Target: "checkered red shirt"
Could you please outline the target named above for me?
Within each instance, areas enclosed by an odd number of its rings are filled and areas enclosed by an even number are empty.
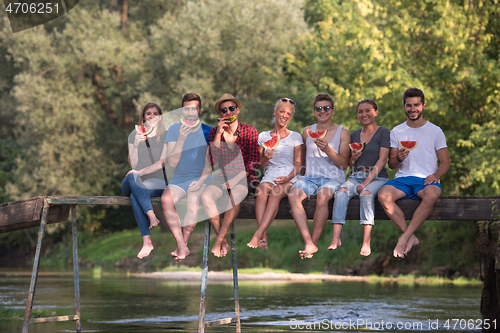
[[[235,144],[240,148],[238,149],[229,149],[222,134],[221,138],[220,147],[218,147],[213,143],[217,127],[212,128],[209,134],[209,143],[210,161],[212,165],[219,164],[219,168],[224,171],[225,175],[230,178],[236,175],[244,169],[248,173],[247,178],[247,182],[257,182],[255,170],[257,169],[259,163],[258,134],[257,130],[252,126],[247,124],[239,123],[236,131],[237,137]]]

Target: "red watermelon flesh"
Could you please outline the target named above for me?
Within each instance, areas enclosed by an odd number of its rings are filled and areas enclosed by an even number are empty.
[[[410,151],[416,148],[418,144],[418,141],[399,141],[399,145],[402,146],[400,147],[409,151]]]
[[[153,126],[148,128],[145,126],[141,126],[137,125],[136,124],[135,129],[138,133],[140,133],[144,135],[148,135],[152,132],[154,128]]]
[[[325,137],[327,133],[327,130],[320,131],[314,132],[309,129],[306,132],[309,138],[310,138],[314,141],[321,139]]]
[[[271,139],[263,143],[262,142],[262,146],[266,149],[276,149],[278,146],[280,141],[280,137],[278,133],[276,136],[275,136]]]
[[[199,119],[195,121],[181,119],[180,121],[181,123],[182,124],[188,127],[192,128],[196,127],[199,123],[200,121]]]
[[[354,152],[359,152],[364,150],[366,146],[366,142],[358,143],[354,142],[350,144],[349,145],[350,149]]]

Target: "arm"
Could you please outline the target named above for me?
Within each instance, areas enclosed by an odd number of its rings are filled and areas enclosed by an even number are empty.
[[[130,166],[133,168],[137,167],[138,161],[138,147],[141,142],[145,141],[145,136],[141,134],[136,132],[136,134],[134,137],[134,142],[132,143],[129,142],[128,147],[129,154],[128,158]]]
[[[252,173],[254,173],[257,168],[259,168],[259,153],[258,138],[258,134],[257,130],[253,127],[251,127],[248,139],[248,145],[246,151],[243,155],[246,173],[247,176]],[[242,152],[243,154],[243,149]]]
[[[290,173],[289,175],[276,177],[277,178],[273,181],[277,184],[285,184],[287,183],[297,175],[298,175],[301,170],[303,163],[302,157],[303,145],[299,145],[294,147],[294,168]]]
[[[304,144],[302,147],[302,170],[301,175],[305,175],[306,171],[306,155],[307,149],[306,144],[308,136],[307,135],[307,129],[311,128],[308,126],[303,129],[302,137]]]
[[[326,141],[322,140],[317,140],[316,143],[321,150],[326,153],[329,158],[333,162],[339,167],[346,170],[349,165],[350,155],[350,151],[349,144],[351,143],[351,139],[349,131],[345,129],[342,129],[339,147],[339,152],[338,154],[330,147]]]
[[[391,147],[390,150],[389,155],[389,159],[388,164],[389,168],[394,170],[395,169],[399,168],[404,160],[408,157],[409,151],[408,151],[404,149],[400,149],[395,147]]]
[[[192,131],[190,128],[184,125],[181,125],[178,138],[176,142],[167,142],[167,161],[170,167],[175,168],[178,164],[180,160],[183,148],[183,146],[188,134]]]
[[[443,177],[450,168],[451,164],[447,147],[438,150],[437,153],[439,161],[439,165],[438,169],[434,174],[429,176],[425,179],[424,184],[426,184],[437,183],[440,178]]]
[[[156,162],[147,167],[137,171],[128,171],[127,175],[134,172],[141,176],[149,174],[161,169],[164,167],[164,161],[166,157],[167,153],[167,144],[165,143],[159,160]]]
[[[379,153],[379,158],[370,172],[366,179],[359,185],[358,186],[358,193],[361,193],[362,189],[368,185],[375,177],[377,177],[380,172],[386,163],[389,155],[389,149],[384,147],[381,147]]]

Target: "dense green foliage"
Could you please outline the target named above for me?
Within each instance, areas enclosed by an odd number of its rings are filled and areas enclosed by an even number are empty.
[[[204,121],[214,122],[213,104],[223,92],[230,92],[243,101],[242,120],[257,127],[259,132],[271,128],[271,111],[277,97],[286,96],[297,101],[297,111],[290,127],[296,131],[315,121],[310,101],[319,92],[329,92],[336,101],[335,122],[354,130],[359,128],[354,112],[356,102],[367,97],[376,100],[380,109],[379,124],[389,128],[406,120],[402,108],[402,94],[407,87],[420,87],[425,91],[428,106],[423,117],[442,127],[448,139],[452,168],[443,179],[444,194],[500,195],[500,65],[500,6],[498,0],[436,0],[421,2],[390,0],[291,0],[254,0],[250,1],[222,0],[155,0],[129,1],[126,16],[116,1],[89,0],[81,3],[68,14],[43,26],[12,34],[6,16],[0,23],[0,203],[41,195],[120,195],[120,181],[128,169],[126,139],[137,120],[141,105],[153,99],[166,110],[178,109],[183,93],[198,92],[203,98]],[[91,234],[99,234],[134,226],[134,219],[129,210],[96,208],[79,211],[80,228]],[[8,243],[17,237],[1,235]],[[50,226],[51,233],[62,226]]]

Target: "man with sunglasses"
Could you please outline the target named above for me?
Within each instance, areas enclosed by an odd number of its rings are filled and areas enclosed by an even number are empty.
[[[349,145],[351,140],[349,131],[341,126],[332,123],[332,118],[335,112],[333,98],[328,94],[318,94],[314,100],[314,113],[319,123],[304,128],[302,135],[305,146],[306,167],[305,176],[300,177],[295,183],[288,194],[292,215],[303,238],[305,243],[304,249],[298,252],[301,258],[310,258],[319,250],[316,246],[329,214],[328,204],[336,191],[345,180],[345,170],[348,166],[350,155]],[[312,238],[309,230],[306,213],[302,204],[303,200],[313,195],[317,196],[314,216]],[[309,130],[313,132],[327,131],[325,138],[313,140],[306,134]]]
[[[217,236],[211,252],[218,257],[222,257],[226,255],[229,249],[226,239],[228,231],[238,214],[241,202],[247,195],[249,190],[253,191],[257,185],[255,171],[259,163],[258,132],[254,127],[239,122],[238,117],[242,103],[231,94],[223,94],[220,99],[215,105],[215,111],[221,116],[217,125],[209,132],[209,159],[212,166],[217,164],[219,169],[214,172],[214,178],[207,186],[202,195],[202,201],[209,220]],[[224,212],[224,217],[221,224],[220,214]]]

